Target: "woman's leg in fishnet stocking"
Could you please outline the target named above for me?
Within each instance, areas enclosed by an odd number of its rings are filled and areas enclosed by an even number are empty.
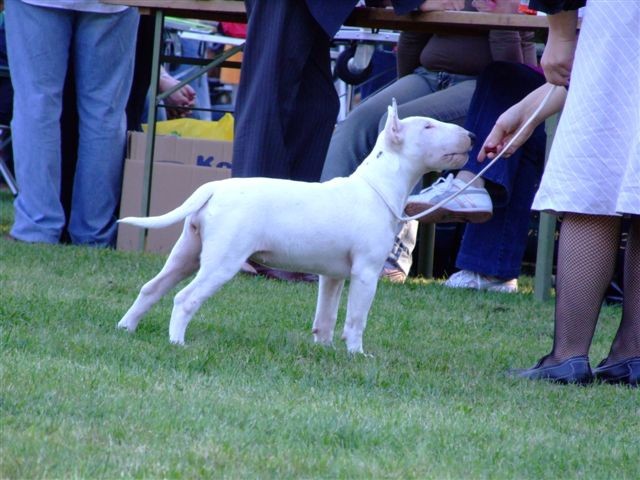
[[[624,295],[622,320],[612,345],[606,364],[614,363],[632,357],[640,356],[640,215],[632,218],[625,251],[624,272]]]
[[[554,340],[553,350],[542,365],[554,365],[571,357],[588,354],[605,292],[613,276],[617,251],[619,246],[621,221],[619,217],[576,214],[570,213],[565,215],[562,224],[559,243],[556,290],[556,302]]]

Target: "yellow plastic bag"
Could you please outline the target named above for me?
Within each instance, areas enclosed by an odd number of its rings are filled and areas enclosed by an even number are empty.
[[[156,135],[172,135],[187,138],[196,138],[208,140],[229,141],[233,141],[233,135],[234,121],[233,117],[230,113],[226,113],[222,118],[216,121],[207,121],[187,118],[156,122]],[[143,124],[143,130],[147,132],[147,124]]]

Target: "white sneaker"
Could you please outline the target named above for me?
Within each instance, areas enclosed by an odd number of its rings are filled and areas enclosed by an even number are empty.
[[[515,293],[518,291],[518,282],[517,278],[505,281],[492,276],[486,276],[467,270],[462,270],[450,276],[443,285],[452,288],[466,288],[470,289],[492,291],[492,292]]]
[[[489,220],[492,215],[492,202],[486,188],[468,187],[461,194],[434,211],[417,219],[421,222],[426,223],[455,222],[463,222],[480,223]],[[416,215],[431,208],[435,205],[463,188],[466,184],[461,180],[453,178],[453,174],[449,174],[446,179],[442,177],[429,187],[423,190],[418,194],[409,197],[405,212],[409,216]]]

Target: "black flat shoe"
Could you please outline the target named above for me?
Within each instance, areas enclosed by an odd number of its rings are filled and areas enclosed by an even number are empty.
[[[510,376],[517,378],[524,378],[532,380],[544,380],[564,384],[586,384],[592,382],[593,376],[587,355],[572,357],[558,364],[549,366],[542,366],[547,356],[540,359],[534,367],[527,369],[515,369],[508,372]]]
[[[636,356],[609,365],[605,365],[608,359],[606,357],[593,371],[594,375],[597,380],[607,383],[614,384],[625,384],[634,387],[638,387],[640,376],[640,357]]]

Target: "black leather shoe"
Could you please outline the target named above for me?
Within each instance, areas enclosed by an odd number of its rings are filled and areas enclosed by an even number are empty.
[[[542,366],[547,356],[540,359],[534,367],[527,369],[514,369],[509,372],[510,376],[535,380],[543,380],[565,384],[585,384],[589,383],[593,380],[593,376],[588,357],[586,356],[580,356],[572,357],[556,365]]]
[[[637,388],[639,384],[640,374],[640,357],[636,356],[609,365],[605,365],[608,359],[605,358],[593,371],[595,378],[605,383],[618,384],[624,384]]]

